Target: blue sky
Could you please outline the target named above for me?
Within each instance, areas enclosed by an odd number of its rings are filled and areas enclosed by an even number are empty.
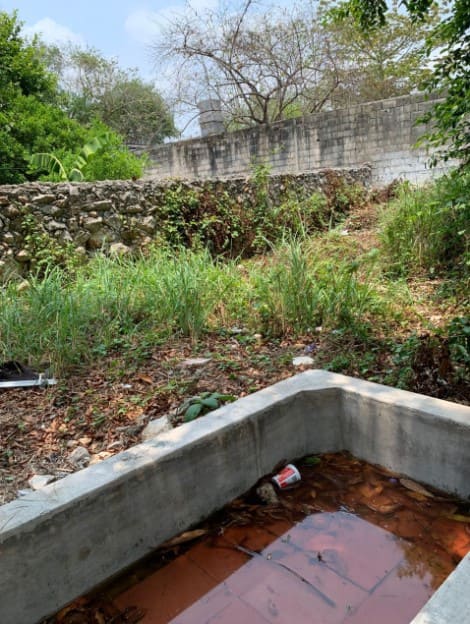
[[[115,0],[111,2],[104,0],[81,0],[77,2],[69,2],[62,0],[0,0],[0,9],[10,12],[16,9],[20,20],[24,22],[27,33],[41,32],[44,40],[49,43],[62,41],[69,39],[77,43],[94,47],[107,56],[117,58],[122,67],[137,67],[143,78],[150,79],[155,76],[149,44],[158,30],[157,23],[162,21],[168,13],[175,9],[181,9],[184,5],[184,0],[154,0],[150,2],[130,0]],[[212,0],[193,0],[193,4],[199,6],[210,4]]]

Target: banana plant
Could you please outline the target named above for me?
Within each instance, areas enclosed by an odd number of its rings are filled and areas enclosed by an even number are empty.
[[[90,156],[97,152],[104,144],[97,136],[84,145],[75,159],[71,167],[67,170],[62,162],[54,154],[41,152],[37,153],[31,155],[30,160],[31,165],[36,169],[47,170],[49,176],[57,175],[61,181],[84,181],[84,176],[82,171]]]

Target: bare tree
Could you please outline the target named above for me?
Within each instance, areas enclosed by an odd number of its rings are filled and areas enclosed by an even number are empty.
[[[398,10],[397,3],[393,2],[387,26],[380,30],[364,32],[351,19],[340,21],[334,19],[330,3],[313,0],[302,0],[289,9],[262,6],[259,0],[244,0],[237,10],[224,6],[199,12],[190,9],[172,16],[153,49],[160,68],[168,68],[172,76],[171,84],[175,103],[187,111],[195,111],[199,100],[220,101],[228,129],[273,122],[290,117],[413,92],[429,71],[426,65],[426,38],[439,16],[436,10],[428,19],[417,23]]]
[[[190,109],[195,107],[199,100],[215,99],[221,102],[229,127],[236,127],[273,122],[293,115],[320,110],[338,85],[328,37],[324,36],[316,20],[312,4],[305,4],[302,8],[288,9],[273,8],[268,12],[260,10],[253,0],[245,0],[244,4],[236,11],[225,6],[200,12],[191,9],[171,19],[154,48],[154,54],[160,68],[166,66],[176,77],[176,100]]]

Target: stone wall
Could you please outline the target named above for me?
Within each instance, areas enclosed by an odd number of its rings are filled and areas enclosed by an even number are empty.
[[[164,183],[152,181],[116,181],[89,183],[35,183],[0,186],[0,274],[9,272],[22,273],[30,267],[38,253],[51,253],[51,240],[62,249],[70,245],[83,255],[105,247],[119,253],[141,248],[155,240],[163,231],[168,230],[185,220],[196,233],[200,222],[207,213],[219,220],[214,226],[214,234],[236,213],[245,217],[245,229],[250,230],[249,216],[257,206],[259,188],[253,179],[242,178],[223,181],[185,182],[175,180]],[[304,196],[325,188],[333,182],[359,183],[365,186],[370,185],[370,168],[362,168],[334,172],[327,170],[297,176],[289,175],[270,176],[268,183],[268,192],[271,203],[279,203],[288,191]]]
[[[429,170],[427,166],[428,157],[424,149],[417,149],[413,147],[424,128],[415,125],[416,119],[432,107],[432,101],[427,101],[423,95],[412,95],[368,103],[341,110],[330,111],[239,131],[162,145],[150,151],[152,163],[147,176],[155,178],[178,177],[198,179],[250,174],[255,164],[269,164],[272,173],[298,173],[325,167],[358,167],[365,163],[371,164],[373,184],[379,185],[401,178],[419,182],[444,171],[440,169]]]

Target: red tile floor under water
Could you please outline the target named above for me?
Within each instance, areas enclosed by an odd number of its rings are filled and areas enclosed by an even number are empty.
[[[404,624],[410,621],[435,590],[432,568],[425,565],[426,555],[420,556],[419,547],[347,512],[339,511],[311,515],[292,527],[287,521],[273,522],[262,527],[232,527],[208,541],[201,542],[118,597],[115,601],[118,607],[138,606],[146,612],[141,624],[217,624]]]

